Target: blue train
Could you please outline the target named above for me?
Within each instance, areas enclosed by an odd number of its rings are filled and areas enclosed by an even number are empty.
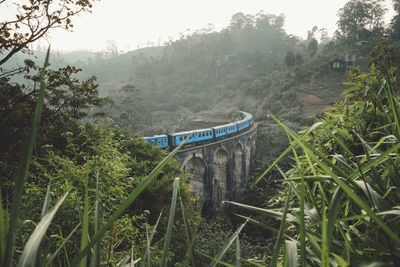
[[[199,142],[212,139],[218,138],[238,132],[250,127],[254,122],[253,116],[249,113],[242,111],[240,111],[243,120],[227,124],[204,129],[195,130],[163,135],[158,135],[150,137],[144,137],[146,143],[153,143],[161,148],[174,147],[179,145],[186,139],[191,136],[189,140],[185,143],[187,144]]]

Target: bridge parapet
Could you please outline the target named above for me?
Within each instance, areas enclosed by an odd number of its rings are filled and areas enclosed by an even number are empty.
[[[225,200],[229,200],[240,201],[250,175],[253,168],[256,145],[257,131],[257,125],[255,124],[246,131],[225,139],[193,147],[185,148],[178,152],[176,156],[181,162],[181,168],[192,175],[191,185],[194,191],[200,198],[203,203],[202,214],[207,217],[211,217],[217,214],[223,214],[226,210],[222,203]]]

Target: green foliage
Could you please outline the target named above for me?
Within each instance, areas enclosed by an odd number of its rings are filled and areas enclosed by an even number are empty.
[[[318,41],[314,38],[312,38],[310,42],[309,42],[307,46],[307,50],[312,58],[313,57],[314,57],[318,50]]]
[[[390,24],[390,30],[389,28],[390,34],[390,36],[393,41],[399,41],[400,39],[400,30],[399,32],[400,26],[400,1],[398,0],[394,0],[392,1],[393,5],[393,8],[395,12]]]
[[[6,248],[4,260],[2,263],[6,266],[11,266],[15,247],[15,238],[17,229],[18,217],[19,219],[21,201],[26,179],[28,174],[29,167],[38,129],[45,93],[46,86],[44,79],[44,73],[49,61],[50,48],[49,46],[43,68],[40,73],[40,89],[35,109],[32,126],[27,137],[23,148],[23,152],[19,164],[14,187],[9,219],[6,242]],[[38,234],[40,239],[40,241],[43,236],[44,235]],[[1,199],[0,205],[3,205],[3,200]],[[36,251],[32,254],[36,257]],[[4,239],[5,235],[1,238]],[[3,245],[4,241],[2,241]]]
[[[293,52],[292,51],[288,51],[285,56],[285,63],[287,67],[290,67],[294,65],[295,63],[295,57]]]
[[[84,0],[72,1],[68,0],[48,1],[33,0],[21,3],[11,3],[12,1],[3,0],[0,4],[4,6],[14,5],[17,11],[16,16],[2,22],[0,29],[0,54],[3,56],[0,60],[0,67],[13,56],[20,51],[24,53],[28,53],[30,44],[45,36],[50,29],[59,28],[70,29],[74,26],[71,21],[72,17],[80,13],[90,12],[94,1]]]
[[[398,195],[399,178],[398,173],[400,129],[399,112],[399,88],[396,82],[397,68],[387,69],[385,64],[378,69],[372,65],[370,73],[353,72],[350,78],[352,87],[345,91],[346,100],[338,103],[321,119],[311,127],[297,134],[275,118],[271,116],[285,131],[289,138],[290,146],[271,167],[292,150],[296,163],[292,169],[285,173],[281,172],[284,182],[288,189],[279,202],[287,203],[281,214],[272,209],[265,209],[232,203],[249,211],[263,212],[273,218],[280,219],[282,225],[286,216],[288,226],[280,229],[277,241],[284,236],[286,240],[296,240],[300,246],[300,259],[303,267],[307,264],[323,266],[337,265],[341,266],[384,263],[395,266],[399,264],[400,230],[398,226]],[[288,263],[289,259],[285,251],[296,249],[289,242],[285,243],[284,249],[278,250],[280,257],[272,257],[283,263]],[[294,197],[291,201],[290,191],[294,191]],[[288,201],[292,207],[287,208]]]
[[[234,242],[236,237],[240,235],[240,254],[242,261],[242,266],[252,266],[247,263],[246,264],[244,259],[250,259],[255,262],[260,262],[273,250],[270,246],[262,237],[255,235],[247,235],[243,229],[241,232],[235,231],[233,227],[229,224],[220,219],[218,219],[208,223],[205,222],[200,225],[198,233],[196,235],[196,254],[196,266],[207,266],[210,262],[214,263],[213,258],[218,259],[218,253],[225,249],[225,253],[221,259],[226,262],[234,264],[237,257],[236,253],[237,253],[235,246],[227,246],[228,241]],[[205,257],[204,255],[210,256],[211,258]]]
[[[337,37],[341,38],[348,42],[352,42],[365,40],[378,39],[383,34],[383,17],[386,11],[382,4],[383,0],[350,0],[339,10],[338,15],[339,19],[337,23],[338,29],[336,33]]]

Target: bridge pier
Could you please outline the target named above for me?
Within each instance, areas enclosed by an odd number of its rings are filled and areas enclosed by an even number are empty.
[[[177,153],[177,157],[181,162],[181,168],[193,176],[190,183],[195,193],[200,197],[199,208],[202,204],[202,215],[206,217],[212,217],[218,214],[223,214],[228,211],[223,203],[224,200],[240,201],[247,184],[249,176],[254,165],[255,148],[255,143],[257,135],[257,125],[255,125],[246,131],[225,139],[198,146],[191,147],[183,149]]]

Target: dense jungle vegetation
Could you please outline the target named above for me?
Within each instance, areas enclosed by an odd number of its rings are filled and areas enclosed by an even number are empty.
[[[400,0],[392,0],[395,13],[389,26],[383,23],[384,9],[380,0],[350,0],[338,11],[337,32],[330,38],[325,29],[310,28],[306,41],[283,31],[284,16],[260,12],[254,15],[239,13],[233,15],[230,24],[218,33],[213,26],[187,33],[158,47],[147,47],[122,54],[111,41],[105,53],[94,53],[83,51],[64,54],[46,48],[32,49],[36,41],[55,28],[71,29],[74,16],[90,12],[95,1],[71,0],[46,1],[32,0],[19,6],[16,20],[0,21],[0,266],[155,266],[266,266],[400,266],[399,190],[400,90]],[[182,171],[173,157],[176,150],[166,158],[163,151],[143,141],[142,136],[214,125],[236,119],[239,109],[253,113],[259,125],[257,147],[257,166],[241,203],[231,202],[232,214],[207,220],[199,215],[199,201],[189,186],[190,176]],[[344,55],[355,55],[356,67],[346,71]],[[340,62],[340,67],[334,69],[333,62]]]

